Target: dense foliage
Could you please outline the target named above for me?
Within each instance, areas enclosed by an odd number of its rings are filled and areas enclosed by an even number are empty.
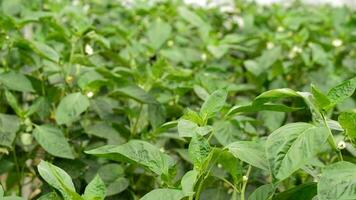
[[[0,165],[0,198],[7,200],[29,199],[60,200],[140,199],[145,200],[215,199],[284,200],[334,200],[356,199],[356,99],[354,93],[356,85],[356,13],[348,8],[340,8],[305,6],[295,3],[288,6],[274,5],[265,7],[236,0],[233,8],[220,7],[204,8],[188,6],[177,0],[148,3],[140,1],[131,4],[108,0],[30,0],[2,0],[0,15]]]

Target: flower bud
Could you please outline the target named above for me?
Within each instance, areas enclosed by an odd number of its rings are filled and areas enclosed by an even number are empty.
[[[345,148],[346,147],[346,143],[344,141],[340,141],[337,146],[338,149],[341,150]]]

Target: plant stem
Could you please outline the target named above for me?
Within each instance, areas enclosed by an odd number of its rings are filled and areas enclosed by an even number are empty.
[[[240,195],[242,196],[240,196],[241,198],[239,199],[244,200],[245,200],[245,190],[247,185],[248,179],[249,176],[252,168],[250,164],[249,166],[246,173],[245,177],[247,177],[247,180],[243,180],[243,183]]]
[[[340,150],[338,149],[336,144],[332,133],[330,128],[329,127],[327,123],[324,115],[322,115],[323,121],[323,122],[325,126],[328,130],[329,135],[327,141],[328,139],[328,142],[335,151],[337,152],[339,160],[342,161],[343,161],[343,157]]]
[[[140,104],[139,113],[139,114],[135,122],[135,124],[134,124],[131,132],[133,136],[136,135],[138,123],[140,119],[143,107],[143,104]]]
[[[199,200],[200,199],[200,195],[202,188],[203,184],[205,180],[208,176],[208,174],[205,175],[203,174],[204,175],[201,180],[198,186],[198,188],[196,194],[195,200]]]
[[[21,194],[22,177],[21,171],[18,163],[18,160],[15,149],[14,147],[13,158],[14,160],[17,173],[17,178],[19,179],[18,182],[19,190],[19,194]]]

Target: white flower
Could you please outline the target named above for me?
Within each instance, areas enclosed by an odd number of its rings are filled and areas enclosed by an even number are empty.
[[[31,145],[33,140],[33,138],[31,134],[27,133],[23,133],[22,135],[21,133],[21,140],[22,144],[27,145]]]
[[[266,46],[268,50],[269,49],[272,49],[274,47],[274,43],[270,42],[268,42]]]
[[[303,50],[301,50],[303,49],[297,46],[293,46],[292,51],[296,53],[302,53]]]
[[[90,8],[90,5],[89,4],[85,4],[83,8],[83,10],[86,14],[89,10]]]
[[[247,182],[248,181],[248,177],[247,176],[243,176],[242,178],[243,182]]]
[[[170,48],[171,47],[174,45],[174,41],[170,40],[167,42],[167,44]]]
[[[345,148],[346,146],[345,140],[344,142],[343,140],[339,142],[337,146],[338,149],[341,150]]]
[[[162,147],[158,150],[163,153],[165,152],[165,151],[164,147]]]
[[[285,30],[283,26],[278,26],[277,28],[277,32],[283,32]]]
[[[234,7],[231,5],[224,5],[220,6],[220,11],[223,12],[231,13],[234,12]]]
[[[244,21],[242,17],[238,16],[234,16],[234,18],[233,16],[234,22],[235,20],[238,25],[240,29],[244,28]]]
[[[80,1],[78,0],[73,0],[72,3],[73,6],[76,6],[80,4]]]
[[[207,59],[207,55],[208,54],[205,53],[201,54],[201,59],[204,61],[208,60]]]
[[[93,53],[93,48],[88,44],[86,44],[85,47],[85,53],[89,55],[92,55]]]
[[[90,91],[86,93],[86,95],[88,98],[92,98],[94,95],[95,94],[91,91]]]
[[[340,47],[343,43],[343,41],[339,39],[335,39],[332,41],[332,45],[335,47]]]

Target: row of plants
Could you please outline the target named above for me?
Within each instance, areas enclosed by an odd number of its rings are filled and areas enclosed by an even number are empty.
[[[196,7],[177,0],[149,2],[142,1],[80,0],[51,1],[47,0],[2,0],[0,10],[0,182],[0,198],[7,200],[31,199],[48,200],[98,200],[102,199],[183,200],[213,199],[250,200],[337,200],[356,199],[356,103],[355,99],[356,77],[356,16],[354,11],[346,7],[306,6],[298,2],[288,5],[261,6],[254,3],[235,0],[233,7]]]

